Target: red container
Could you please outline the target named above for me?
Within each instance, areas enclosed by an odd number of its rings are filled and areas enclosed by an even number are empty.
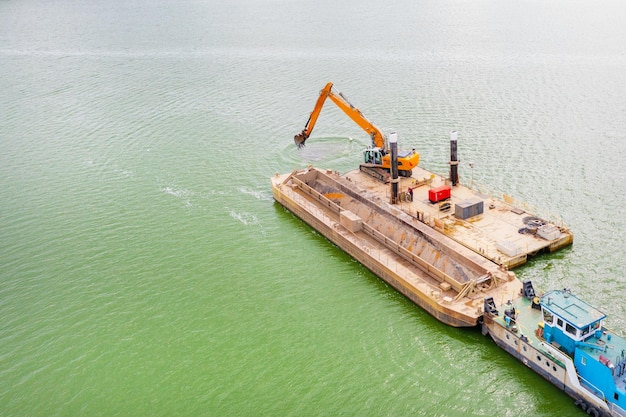
[[[450,198],[451,192],[451,187],[446,185],[438,187],[429,189],[428,194],[430,202],[434,203],[445,200]]]

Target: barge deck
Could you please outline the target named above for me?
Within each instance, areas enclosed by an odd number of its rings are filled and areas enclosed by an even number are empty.
[[[505,195],[500,198],[485,195],[461,184],[450,186],[448,179],[416,166],[411,177],[399,179],[400,200],[396,206],[402,211],[475,252],[499,265],[511,268],[524,264],[530,257],[538,253],[556,251],[573,243],[573,233],[559,220],[546,220],[530,212],[526,205]],[[382,198],[390,199],[390,186],[375,180],[358,169],[347,173],[345,177],[361,188]],[[480,214],[464,219],[457,215],[455,208],[466,202],[478,202],[484,207]],[[448,188],[449,197],[437,202],[431,202],[432,190]],[[413,199],[407,198],[409,188],[413,189]]]

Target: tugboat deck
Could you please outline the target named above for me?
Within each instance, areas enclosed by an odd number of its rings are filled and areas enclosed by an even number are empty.
[[[532,301],[524,297],[517,297],[503,303],[500,308],[499,314],[491,319],[502,327],[512,330],[520,339],[524,339],[527,344],[550,356],[549,352],[542,348],[541,343],[547,343],[543,336],[544,319],[541,309],[532,308]],[[612,373],[617,389],[626,394],[626,364],[625,360],[626,350],[626,339],[606,327],[604,327],[587,339],[579,348],[598,362],[603,358],[608,360],[607,366],[614,366]],[[590,314],[597,317],[597,310],[580,300],[575,300],[582,305],[575,305],[569,308],[570,312],[574,309],[581,319]],[[515,309],[515,319],[507,323],[505,311]],[[585,380],[581,379],[581,383],[590,391],[594,390],[593,386],[585,384]],[[561,346],[555,342],[548,344],[556,349],[561,350]],[[557,358],[553,358],[560,366],[565,367]],[[538,363],[542,361],[539,357]]]

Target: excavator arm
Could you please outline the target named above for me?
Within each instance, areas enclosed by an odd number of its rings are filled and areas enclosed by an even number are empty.
[[[334,102],[339,108],[364,130],[370,135],[372,142],[372,146],[378,148],[385,149],[385,139],[380,129],[373,124],[366,118],[362,114],[359,109],[353,106],[342,93],[334,91],[332,82],[329,82],[321,91],[316,103],[314,109],[310,115],[304,129],[298,134],[294,136],[294,141],[298,148],[302,148],[312,132],[314,128],[323,106],[327,98]]]
[[[329,81],[324,88],[320,92],[320,94],[316,102],[314,109],[311,113],[307,122],[304,129],[298,134],[294,135],[294,141],[298,148],[304,147],[306,139],[309,137],[314,127],[321,112],[324,103],[329,94],[332,89],[333,83]]]

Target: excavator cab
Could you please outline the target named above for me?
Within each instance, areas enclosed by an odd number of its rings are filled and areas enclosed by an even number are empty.
[[[364,162],[367,163],[377,165],[381,165],[382,163],[382,159],[384,155],[384,151],[380,148],[368,148],[364,150]]]

